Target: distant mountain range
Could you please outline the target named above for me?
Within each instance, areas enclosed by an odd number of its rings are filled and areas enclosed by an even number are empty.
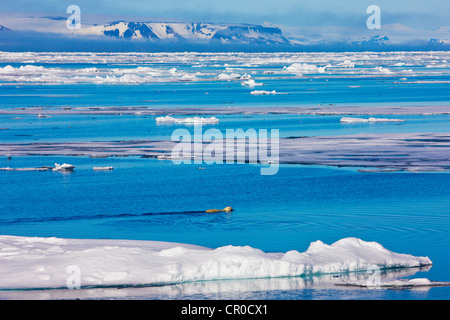
[[[256,25],[241,24],[237,25],[204,23],[166,23],[144,22],[134,22],[118,21],[107,25],[93,26],[85,28],[79,31],[78,34],[91,35],[103,35],[116,38],[131,39],[146,39],[157,42],[162,41],[169,42],[182,41],[202,43],[225,44],[248,44],[255,45],[259,44],[272,45],[285,45],[290,44],[289,40],[283,36],[282,32],[279,28]]]
[[[385,35],[376,35],[369,38],[365,37],[363,39],[356,41],[352,41],[351,44],[358,46],[364,46],[368,45],[373,46],[385,46],[389,44],[389,38]]]
[[[437,48],[450,48],[450,40],[430,39],[429,44],[429,46]]]
[[[141,22],[119,21],[97,25],[83,24],[81,29],[68,29],[66,25],[67,18],[51,16],[44,17],[26,17],[22,25],[19,20],[13,27],[5,27],[0,24],[0,50],[74,50],[79,51],[86,50],[153,51],[226,50],[236,50],[269,51],[273,50],[314,51],[355,51],[408,50],[450,50],[450,41],[445,39],[432,38],[417,40],[401,43],[397,41],[391,41],[391,33],[365,36],[351,40],[343,38],[335,38],[305,37],[301,35],[286,36],[280,27],[267,26],[252,24],[234,24],[191,22]],[[439,27],[437,36],[442,35],[446,36],[450,29],[446,27]],[[36,25],[36,28],[26,29],[22,26]]]
[[[291,40],[284,36],[280,28],[246,24],[187,23],[135,22],[118,21],[109,24],[86,27],[76,33],[86,35],[105,36],[118,39],[146,39],[158,43],[177,43],[184,42],[201,44],[222,45],[256,45],[281,47],[296,47],[300,46],[321,47],[327,48],[332,47],[343,47],[355,49],[380,49],[386,47],[390,44],[389,39],[386,35],[376,35],[353,41],[331,40],[323,40],[299,43]]]

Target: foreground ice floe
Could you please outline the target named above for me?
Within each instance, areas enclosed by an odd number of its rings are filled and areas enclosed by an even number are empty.
[[[186,244],[152,241],[75,239],[47,238],[10,236],[2,235],[0,239],[0,289],[51,288],[67,288],[74,276],[79,276],[79,286],[84,287],[94,286],[155,285],[181,283],[206,280],[241,279],[288,277],[330,274],[365,271],[375,266],[380,269],[417,267],[431,265],[431,260],[427,257],[420,257],[392,252],[375,242],[368,242],[355,238],[346,238],[329,245],[319,241],[313,242],[304,253],[294,250],[283,253],[269,253],[247,246],[225,246],[214,249]]]

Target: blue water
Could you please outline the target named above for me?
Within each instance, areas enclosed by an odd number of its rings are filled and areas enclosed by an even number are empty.
[[[367,241],[378,241],[391,251],[429,257],[435,265],[421,277],[442,281],[449,281],[450,259],[448,255],[449,240],[450,175],[446,173],[363,173],[356,170],[301,166],[282,166],[276,176],[260,176],[258,166],[235,164],[211,165],[200,171],[195,165],[176,165],[171,162],[137,158],[118,158],[104,159],[52,157],[39,158],[29,157],[21,158],[15,157],[9,163],[22,167],[67,161],[77,166],[73,173],[47,172],[2,172],[0,182],[4,187],[1,205],[0,233],[28,236],[51,236],[73,238],[99,238],[155,240],[189,243],[212,247],[227,245],[248,245],[266,251],[284,252],[292,249],[305,251],[311,241],[320,240],[331,243],[345,237],[357,237]],[[210,208],[220,208],[231,205],[237,211],[213,215],[196,212]],[[448,288],[433,288],[426,294],[422,293],[421,298],[435,299],[448,293]],[[405,298],[411,293],[387,290],[381,296],[388,299]],[[93,165],[114,167],[113,172],[92,172]],[[280,294],[279,299],[296,297],[294,292]],[[336,298],[335,294],[331,292],[323,297]],[[267,296],[273,298],[276,293],[268,291]],[[362,297],[370,297],[366,291]]]
[[[148,139],[170,139],[174,130],[181,127],[179,125],[170,123],[158,124],[155,120],[156,116],[116,115],[54,115],[49,118],[39,118],[34,115],[19,115],[19,119],[13,119],[18,116],[0,115],[1,126],[9,130],[0,130],[0,140],[18,143],[43,142],[82,141],[102,141]],[[235,129],[240,128],[244,130],[252,128],[256,130],[263,129],[278,129],[280,137],[348,135],[362,133],[400,133],[431,132],[438,133],[447,132],[450,125],[450,115],[375,115],[375,117],[384,118],[401,119],[405,122],[353,123],[340,123],[341,116],[331,115],[316,116],[308,115],[221,115],[219,124],[203,124],[203,131],[210,128],[219,129],[225,135],[227,129]],[[193,134],[193,126],[183,126],[187,129]],[[353,116],[361,118],[368,118],[368,116]]]
[[[433,262],[431,269],[410,275],[438,281],[450,281],[450,176],[448,172],[421,173],[403,172],[358,172],[356,168],[340,168],[313,166],[282,165],[275,176],[261,176],[259,165],[239,164],[207,165],[200,171],[197,165],[176,165],[171,162],[135,157],[114,157],[103,159],[85,157],[35,156],[14,158],[0,157],[0,167],[34,167],[66,162],[77,166],[73,173],[43,172],[0,171],[0,234],[72,238],[157,240],[195,244],[213,248],[226,245],[248,245],[268,252],[305,251],[312,241],[320,240],[329,244],[346,237],[357,237],[367,241],[376,241],[391,251],[429,257]],[[259,74],[265,86],[255,88],[290,93],[285,95],[253,96],[239,82],[213,81],[185,83],[156,83],[141,85],[69,84],[21,84],[0,86],[0,110],[42,105],[46,108],[108,106],[191,107],[212,107],[235,106],[243,107],[270,106],[353,105],[446,105],[449,100],[448,84],[394,84],[400,76],[384,78],[345,77],[275,78]],[[54,115],[49,118],[38,118],[34,115],[7,114],[0,118],[0,138],[1,143],[22,143],[62,141],[111,141],[135,139],[169,139],[177,125],[157,125],[154,116],[119,115]],[[382,116],[406,120],[401,123],[341,124],[338,116],[262,115],[216,115],[220,120],[220,124],[204,126],[223,130],[230,128],[280,129],[280,137],[337,135],[365,133],[449,132],[450,115],[408,115]],[[243,290],[237,283],[238,291],[191,293],[181,288],[174,298],[285,299],[450,299],[450,287],[425,290],[372,290],[341,288],[308,288],[287,290]],[[205,214],[200,211],[231,206],[236,210],[230,213]],[[133,297],[164,298],[163,294],[156,295],[137,290],[132,293]],[[92,166],[114,166],[114,171],[94,172]],[[420,76],[420,79],[448,79],[448,74]],[[281,66],[277,64],[264,66],[264,70]],[[180,63],[178,69],[191,67]],[[80,64],[83,69],[92,65]],[[362,88],[348,88],[357,84]]]
[[[222,107],[233,106],[262,107],[272,104],[279,107],[292,106],[299,106],[336,105],[397,105],[410,104],[412,100],[414,105],[428,105],[439,104],[449,100],[448,84],[419,84],[397,83],[399,76],[392,79],[355,78],[351,79],[344,77],[328,79],[321,78],[307,79],[292,78],[286,79],[263,79],[259,81],[265,84],[261,87],[255,87],[256,90],[274,90],[284,94],[265,96],[253,96],[249,94],[251,90],[237,82],[199,82],[177,83],[157,83],[136,85],[81,84],[73,85],[22,85],[2,87],[0,95],[2,102],[2,107],[15,108],[35,106],[58,107],[62,106],[81,107],[112,106],[142,106],[162,108],[177,107]],[[364,86],[357,88],[348,88],[348,86],[360,85],[363,80]],[[413,81],[419,81],[421,77],[416,77]],[[450,77],[442,77],[448,81]]]

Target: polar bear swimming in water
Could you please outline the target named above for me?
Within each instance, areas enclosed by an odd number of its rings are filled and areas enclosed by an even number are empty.
[[[224,212],[229,212],[233,211],[232,207],[230,207],[228,206],[221,210],[215,209],[211,209],[204,211],[208,213]]]

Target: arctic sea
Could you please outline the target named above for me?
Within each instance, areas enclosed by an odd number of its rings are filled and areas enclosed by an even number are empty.
[[[76,165],[74,172],[38,171],[0,171],[0,234],[30,237],[49,237],[83,239],[123,239],[174,242],[214,248],[225,246],[248,246],[268,252],[306,251],[311,242],[319,240],[328,244],[348,237],[377,242],[392,251],[431,258],[432,267],[404,272],[403,278],[423,278],[443,282],[450,282],[450,176],[448,171],[428,172],[360,172],[361,168],[308,165],[281,165],[276,176],[261,176],[258,164],[175,164],[171,161],[145,158],[137,156],[98,158],[86,156],[63,156],[57,155],[0,156],[0,168],[30,168],[65,163]],[[204,129],[278,129],[281,137],[346,135],[364,133],[448,133],[450,126],[450,55],[445,52],[278,54],[110,54],[4,53],[0,54],[0,140],[2,145],[13,143],[148,140],[170,140],[172,132],[178,128],[193,129],[189,125],[155,123],[156,115],[125,113],[101,114],[97,109],[111,107],[188,110],[192,108],[204,109],[219,119],[219,123],[204,125]],[[134,299],[450,299],[450,287],[409,287],[402,290],[344,287],[322,282],[319,274],[296,285],[299,279],[235,279],[179,284],[158,288],[93,289],[69,290],[0,291],[0,298],[61,298]],[[445,112],[433,114],[378,114],[373,116],[405,120],[396,122],[342,124],[338,114],[254,114],[236,113],[220,114],[216,109],[235,108],[315,107],[331,111],[340,106],[372,107],[444,106]],[[206,214],[207,209],[221,209],[232,206],[235,211]],[[85,110],[86,114],[51,113],[59,110]],[[111,171],[93,171],[97,167],[113,166]],[[260,95],[250,94],[256,90],[267,91]],[[45,114],[50,116],[38,117],[34,111]]]

